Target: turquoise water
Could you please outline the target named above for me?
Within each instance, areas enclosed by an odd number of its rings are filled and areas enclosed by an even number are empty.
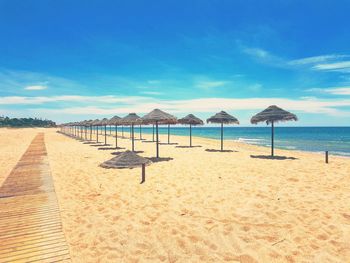
[[[330,151],[330,154],[348,156],[350,156],[350,127],[275,127],[275,147],[283,149],[308,151],[317,152]],[[230,126],[224,128],[224,139],[229,140],[270,147],[271,133],[271,127],[228,127]],[[192,135],[205,138],[220,139],[220,127],[192,127]],[[177,127],[173,126],[170,130],[172,135],[189,135],[189,127]],[[152,127],[143,127],[142,129],[143,133],[152,133]],[[167,134],[167,127],[161,127],[158,131],[162,134]],[[137,127],[135,127],[135,137],[139,131]],[[128,131],[127,127],[124,131]]]
[[[350,127],[275,127],[275,147],[282,149],[307,151],[316,152],[330,151],[330,154],[346,156],[350,156]],[[224,129],[224,139],[247,143],[250,144],[270,147],[271,139],[271,127],[238,127],[226,126]],[[220,127],[192,127],[192,135],[205,138],[220,139]],[[189,128],[187,127],[171,126],[170,131],[171,135],[178,135],[189,136]],[[142,133],[152,133],[152,126],[142,126]],[[159,127],[159,134],[167,134],[167,127]],[[135,125],[135,137],[139,137],[139,127]],[[129,127],[124,127],[125,136],[129,136]],[[121,126],[118,127],[118,132],[121,132]],[[109,133],[109,126],[106,131]],[[112,131],[114,131],[114,127],[112,127]]]

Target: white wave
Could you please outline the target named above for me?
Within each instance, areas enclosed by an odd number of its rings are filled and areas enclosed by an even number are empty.
[[[264,139],[247,138],[246,138],[239,138],[236,140],[234,141],[240,142],[244,142],[249,143],[249,142],[253,143],[254,142],[256,143],[264,141]]]
[[[286,149],[289,149],[291,150],[298,149],[294,146],[285,146]]]
[[[345,156],[350,156],[350,153],[348,152],[333,151],[331,151],[330,154],[334,153],[332,154],[336,155]]]

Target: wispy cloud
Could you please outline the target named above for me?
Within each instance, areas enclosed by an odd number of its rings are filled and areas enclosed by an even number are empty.
[[[48,88],[46,85],[34,85],[30,86],[27,86],[23,89],[32,91],[39,90],[44,90]]]
[[[288,62],[289,65],[298,67],[299,66],[309,67],[309,69],[319,71],[336,71],[341,72],[350,73],[350,61],[345,59],[350,58],[350,55],[335,54],[331,54],[329,55],[325,55],[310,57],[308,57],[300,59],[293,60]]]
[[[163,92],[151,91],[144,91],[140,92],[141,94],[150,95],[160,95],[165,94]]]
[[[316,70],[320,70],[335,71],[343,71],[350,72],[350,61],[343,61],[341,62],[328,63],[318,64],[314,65],[312,68]]]
[[[350,95],[350,87],[332,87],[330,88],[323,88],[325,89],[317,88],[309,89],[306,91],[312,92],[325,93],[333,95]]]
[[[261,48],[253,47],[255,48],[249,47],[241,46],[242,51],[252,57],[259,61],[272,66],[288,68],[307,68],[311,70],[322,71],[336,71],[346,73],[350,73],[350,61],[345,59],[350,58],[350,55],[338,54],[328,54],[316,56],[306,57],[297,59],[289,60],[282,57],[274,54],[268,51]]]
[[[321,63],[334,60],[342,59],[350,56],[346,55],[332,54],[328,54],[330,55],[325,55],[308,57],[289,61],[289,64],[292,65],[303,65],[312,64]]]
[[[269,52],[261,48],[255,48],[243,47],[243,52],[254,57],[260,58],[264,58],[263,59],[273,56]]]
[[[102,115],[125,114],[132,112],[145,113],[155,108],[160,108],[169,112],[182,114],[190,112],[215,112],[221,109],[230,111],[239,110],[261,110],[272,104],[276,104],[286,109],[300,112],[320,114],[321,113],[338,116],[350,116],[350,112],[341,107],[350,107],[350,99],[321,99],[306,97],[297,99],[275,98],[203,98],[184,100],[161,100],[148,97],[127,97],[119,98],[112,96],[89,97],[83,96],[57,96],[55,97],[5,97],[0,99],[0,104],[10,104],[15,105],[20,104],[39,105],[45,102],[73,102],[79,102],[84,101],[90,103],[73,107],[58,105],[54,109],[42,108],[31,108],[32,111],[40,112],[46,114],[55,113],[71,115]]]
[[[204,89],[216,88],[217,87],[223,86],[229,83],[229,81],[199,81],[196,85],[196,87]]]

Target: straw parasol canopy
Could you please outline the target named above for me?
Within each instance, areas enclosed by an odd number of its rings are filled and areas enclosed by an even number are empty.
[[[158,109],[154,109],[154,110],[142,117],[142,119],[143,123],[148,124],[155,124],[156,126],[156,158],[159,158],[159,141],[158,124],[176,124],[177,122],[177,118],[174,116]]]
[[[125,151],[125,152],[116,157],[113,158],[99,165],[102,167],[107,168],[115,168],[119,169],[126,168],[134,168],[142,166],[142,179],[141,183],[145,182],[145,166],[151,164],[152,162],[148,159],[145,158],[138,155],[134,152],[130,151]]]
[[[207,123],[217,123],[221,124],[221,151],[223,151],[223,124],[239,124],[239,123],[238,119],[233,116],[229,114],[224,111],[220,111],[222,112],[217,113],[208,119],[207,118]]]
[[[146,124],[154,124],[158,122],[158,124],[176,124],[177,122],[177,118],[174,116],[158,109],[154,109],[154,110],[142,117],[142,121]]]
[[[120,122],[126,125],[130,125],[131,127],[131,132],[132,148],[133,153],[134,151],[134,124],[141,123],[142,123],[142,121],[140,117],[135,113],[129,113],[129,114],[120,120]]]
[[[152,163],[150,160],[140,156],[134,152],[127,150],[119,155],[101,164],[100,166],[106,168],[133,168],[141,166],[143,164],[148,165]]]
[[[192,114],[190,114],[186,116],[185,117],[178,120],[178,123],[183,124],[189,125],[190,129],[190,147],[192,147],[192,125],[202,125],[204,124],[203,121]]]
[[[252,124],[256,124],[260,122],[266,122],[266,124],[270,124],[271,122],[271,156],[274,156],[274,123],[288,121],[293,121],[291,120],[297,121],[298,119],[296,115],[282,109],[275,105],[272,105],[267,108],[261,112],[255,115],[251,118],[251,122]]]
[[[118,125],[121,119],[119,116],[116,116],[112,117],[110,120],[109,118],[108,125]]]

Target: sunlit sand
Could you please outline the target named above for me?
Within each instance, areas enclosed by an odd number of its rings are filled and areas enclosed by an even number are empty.
[[[154,163],[147,167],[146,182],[140,185],[141,176],[140,169],[104,169],[98,165],[114,156],[111,150],[102,150],[57,133],[55,129],[0,129],[0,186],[38,132],[44,132],[48,157],[60,209],[63,228],[73,262],[307,262],[347,262],[350,257],[350,162],[348,158],[330,156],[330,164],[325,164],[323,154],[281,150],[277,149],[275,154],[284,158],[272,160],[264,157],[270,155],[270,149],[225,140],[225,148],[233,152],[209,152],[205,149],[220,149],[220,141],[193,137],[193,144],[203,147],[183,148],[172,145],[160,145],[160,157],[171,157],[168,161]],[[135,148],[144,157],[155,157],[155,144],[136,141]],[[172,142],[177,142],[179,146],[189,144],[188,137],[172,136]],[[132,142],[128,139],[118,139],[119,146],[130,149]],[[113,145],[114,137],[108,137],[108,143]],[[166,142],[166,135],[160,135],[160,140]],[[143,135],[146,139],[151,140],[151,135]]]

